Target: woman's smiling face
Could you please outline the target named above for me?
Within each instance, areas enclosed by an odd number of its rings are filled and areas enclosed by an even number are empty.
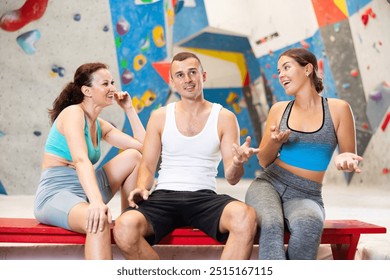
[[[108,103],[109,105],[113,103],[113,99],[116,89],[111,73],[106,69],[100,69],[93,74],[92,88],[91,86],[92,93],[92,97],[98,102]]]
[[[305,68],[300,65],[292,58],[288,56],[281,56],[278,62],[278,67],[279,81],[283,88],[284,88],[287,95],[295,95],[302,87],[306,83],[310,81],[305,74]]]

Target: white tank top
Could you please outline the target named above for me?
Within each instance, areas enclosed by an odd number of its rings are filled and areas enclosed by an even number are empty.
[[[188,137],[180,133],[176,125],[175,116],[175,111],[176,103],[167,104],[165,125],[162,135],[162,159],[160,167],[156,190],[193,191],[202,190],[206,189],[216,191],[216,178],[218,166],[221,160],[220,143],[217,126],[219,113],[222,107],[220,104],[213,103],[213,106],[207,121],[202,131],[194,136]]]

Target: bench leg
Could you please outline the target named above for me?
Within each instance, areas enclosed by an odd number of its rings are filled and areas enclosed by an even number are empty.
[[[360,235],[351,235],[350,238],[349,243],[339,244],[331,244],[331,247],[334,260],[354,260]]]

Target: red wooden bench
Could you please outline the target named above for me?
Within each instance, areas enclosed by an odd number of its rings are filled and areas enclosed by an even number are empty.
[[[0,218],[0,242],[9,243],[45,243],[68,244],[85,244],[85,235],[73,232],[57,227],[40,224],[36,219],[16,218]],[[326,220],[324,230],[320,244],[330,244],[334,260],[353,260],[355,256],[356,251],[359,240],[361,234],[380,234],[386,233],[386,228],[381,226],[376,225],[356,220]],[[199,230],[191,228],[180,228],[175,230],[161,241],[158,245],[174,245],[178,246],[193,245],[200,246],[223,245]],[[289,238],[289,232],[285,233],[285,243],[287,243]],[[115,240],[112,240],[113,245]]]

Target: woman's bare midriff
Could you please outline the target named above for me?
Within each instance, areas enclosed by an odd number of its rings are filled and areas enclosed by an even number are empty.
[[[63,158],[52,154],[46,153],[44,153],[42,164],[42,170],[49,168],[61,166],[66,166],[72,168],[74,168],[73,162],[67,160]]]
[[[282,161],[278,158],[274,161],[274,163],[292,173],[298,176],[317,182],[321,184],[323,180],[325,173],[324,171],[319,172],[317,171],[313,171],[296,167],[287,164]]]

